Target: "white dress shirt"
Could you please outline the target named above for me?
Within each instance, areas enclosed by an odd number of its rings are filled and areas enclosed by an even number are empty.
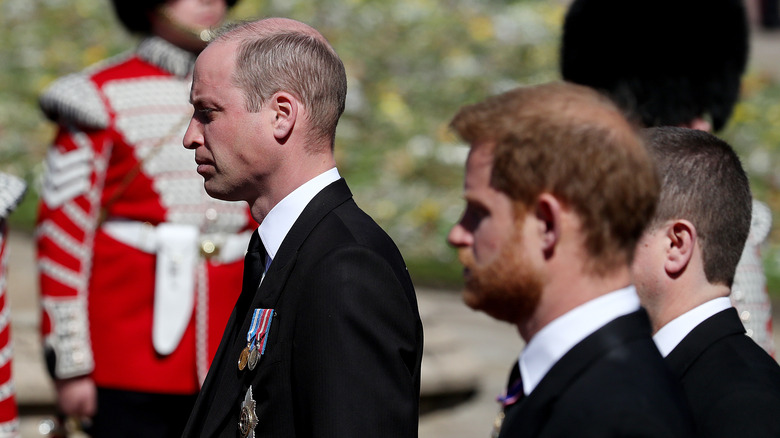
[[[526,395],[530,394],[556,362],[577,344],[597,330],[618,317],[637,311],[641,307],[635,288],[631,285],[589,301],[573,309],[554,320],[540,330],[528,343],[520,355],[519,360],[519,367],[523,383],[523,390]]]
[[[701,323],[713,315],[731,307],[730,297],[720,297],[702,304],[672,320],[660,329],[653,337],[653,339],[661,355],[665,357],[696,327]]]
[[[265,269],[267,270],[271,262],[275,257],[285,237],[302,212],[309,203],[322,189],[341,178],[338,171],[335,167],[313,178],[296,189],[285,197],[276,205],[272,209],[263,220],[258,229],[259,236],[264,246],[266,253],[266,260]]]

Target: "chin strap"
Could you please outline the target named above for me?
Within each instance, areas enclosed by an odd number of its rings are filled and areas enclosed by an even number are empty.
[[[195,28],[182,23],[173,16],[166,5],[163,5],[156,9],[156,14],[163,19],[173,27],[179,31],[189,35],[207,44],[215,36],[211,29],[205,28]]]

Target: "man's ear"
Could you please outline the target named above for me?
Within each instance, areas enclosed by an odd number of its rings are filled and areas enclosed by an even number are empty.
[[[667,240],[667,245],[666,260],[664,264],[665,271],[670,277],[675,278],[682,274],[690,263],[694,253],[694,249],[697,239],[696,230],[692,223],[686,220],[676,220],[669,223],[667,227],[665,236]]]
[[[542,249],[546,258],[551,258],[560,239],[562,213],[563,207],[559,200],[549,193],[543,193],[538,197],[534,207],[534,212],[537,223],[537,230],[539,234]]]
[[[274,119],[272,124],[274,137],[281,143],[285,143],[291,134],[296,123],[298,114],[298,109],[299,101],[293,96],[286,92],[276,92],[269,100],[269,109],[273,111]]]

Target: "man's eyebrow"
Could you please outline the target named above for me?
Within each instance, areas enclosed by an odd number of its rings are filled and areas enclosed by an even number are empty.
[[[193,106],[198,105],[203,105],[204,101],[204,100],[202,97],[198,96],[193,97],[193,96],[191,93],[190,95],[189,101]]]

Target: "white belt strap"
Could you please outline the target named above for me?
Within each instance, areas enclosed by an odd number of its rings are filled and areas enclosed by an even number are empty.
[[[195,270],[198,259],[198,229],[193,226],[163,223],[156,227],[157,247],[157,255],[152,336],[155,350],[163,356],[172,353],[178,345],[192,316],[194,305]]]
[[[153,318],[152,339],[155,350],[160,354],[165,355],[172,353],[178,345],[192,317],[195,298],[195,284],[199,253],[199,243],[206,242],[211,244],[212,248],[220,248],[209,257],[210,262],[225,263],[232,263],[244,257],[251,233],[200,235],[197,228],[193,225],[163,223],[155,227],[148,223],[126,220],[108,220],[102,224],[102,230],[114,239],[146,253],[156,254],[155,292]]]

